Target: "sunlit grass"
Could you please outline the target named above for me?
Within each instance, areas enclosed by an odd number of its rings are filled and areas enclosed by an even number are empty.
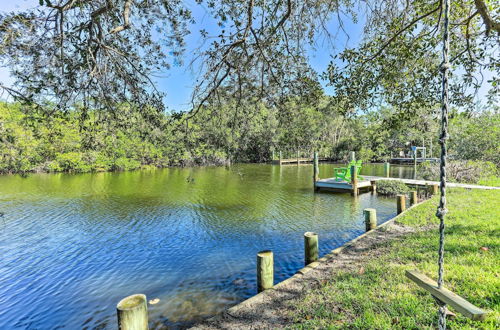
[[[493,186],[500,187],[500,177],[498,176],[492,176],[485,178],[481,178],[478,182],[478,184],[488,186]]]
[[[408,212],[399,222],[421,229],[416,232],[407,235],[403,238],[383,245],[381,254],[364,264],[364,272],[352,271],[343,271],[319,288],[307,294],[304,300],[296,304],[297,311],[294,316],[295,328],[327,328],[386,329],[390,328],[411,329],[428,329],[437,327],[437,305],[429,294],[404,276],[405,270],[417,269],[432,278],[437,279],[437,258],[438,238],[437,219],[434,215],[437,202],[437,197],[430,202],[422,204]],[[485,322],[471,321],[452,309],[457,315],[454,319],[448,320],[448,326],[453,329],[498,329],[500,325],[500,191],[451,191],[448,199],[450,211],[446,219],[445,286],[477,306],[492,311]]]

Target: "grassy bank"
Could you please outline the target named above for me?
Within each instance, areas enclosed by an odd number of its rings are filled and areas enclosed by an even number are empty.
[[[414,227],[418,230],[399,239],[382,244],[381,253],[356,269],[341,271],[329,280],[322,283],[320,287],[305,294],[304,299],[294,303],[294,310],[290,317],[297,328],[346,328],[379,329],[395,328],[410,329],[433,328],[437,327],[437,306],[429,294],[405,277],[405,270],[417,269],[435,279],[437,278],[437,259],[438,237],[437,220],[434,215],[437,199],[410,210],[400,221],[402,224]],[[447,218],[445,264],[445,286],[481,308],[492,311],[485,322],[471,321],[459,314],[448,321],[449,328],[465,328],[496,329],[500,327],[500,202],[500,191],[452,191],[448,199],[450,212]]]

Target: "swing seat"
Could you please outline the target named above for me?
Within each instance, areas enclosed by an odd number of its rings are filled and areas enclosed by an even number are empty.
[[[418,271],[413,270],[411,271],[406,271],[406,276],[413,281],[419,286],[433,295],[437,299],[446,304],[451,306],[463,315],[473,320],[477,320],[481,321],[485,319],[487,315],[487,312],[473,305],[463,298],[444,288],[438,288],[437,282],[436,282]]]

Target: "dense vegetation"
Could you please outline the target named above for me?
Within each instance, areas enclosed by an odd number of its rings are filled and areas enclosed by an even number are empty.
[[[477,184],[478,183],[484,185],[500,186],[500,175],[498,166],[491,162],[487,161],[461,160],[452,160],[447,162],[447,182],[456,182]],[[433,163],[425,162],[418,166],[417,172],[419,177],[428,180],[439,181],[439,163]]]
[[[316,149],[321,155],[343,160],[351,149],[363,160],[384,160],[414,145],[425,145],[437,155],[439,122],[441,45],[443,2],[433,0],[421,0],[403,3],[398,0],[372,1],[196,1],[195,7],[202,6],[212,28],[199,30],[200,44],[198,48],[186,47],[186,36],[195,32],[193,7],[181,1],[96,0],[92,1],[41,0],[36,7],[0,14],[0,66],[8,68],[14,83],[9,86],[0,83],[1,96],[12,102],[0,106],[0,172],[129,170],[141,167],[267,161],[280,150],[285,158],[300,150],[305,155]],[[500,162],[498,97],[500,87],[498,54],[498,6],[495,1],[469,0],[453,3],[451,14],[451,46],[450,101],[450,153],[454,159]],[[193,90],[192,109],[187,113],[165,112],[164,94],[152,80],[156,74],[187,60],[199,71]],[[332,60],[323,72],[316,72],[309,63],[310,53],[320,39],[333,46],[329,50]],[[365,27],[361,40],[354,45],[340,46],[336,34],[349,38],[343,23],[355,23],[363,11]],[[320,78],[330,87],[331,95],[326,97]],[[482,89],[479,103],[478,90]]]
[[[409,192],[410,190],[406,184],[400,181],[390,180],[380,180],[378,181],[377,182],[377,193],[382,195],[391,196],[395,196],[399,194],[405,194]]]
[[[148,108],[134,109],[129,106],[121,106],[119,111],[107,112],[92,111],[85,113],[76,108],[70,111],[36,111],[17,104],[0,104],[0,171],[5,173],[20,172],[63,171],[81,172],[136,169],[145,166],[161,167],[212,164],[225,164],[229,162],[261,162],[270,160],[274,151],[295,155],[295,149],[307,154],[316,149],[323,155],[339,160],[345,159],[349,151],[354,150],[364,161],[382,161],[401,150],[408,151],[410,144],[437,146],[437,119],[431,113],[424,122],[422,115],[400,118],[399,112],[387,108],[380,111],[356,114],[346,114],[338,110],[330,97],[322,95],[313,102],[307,96],[302,96],[303,103],[297,98],[286,99],[281,106],[271,106],[261,103],[245,104],[229,101],[210,105],[201,109],[197,115],[187,121],[188,113],[163,114]],[[453,113],[451,120],[452,136],[450,150],[452,157],[459,159],[489,161],[496,165],[500,164],[500,113],[482,111],[475,113]],[[425,171],[430,178],[437,171]]]

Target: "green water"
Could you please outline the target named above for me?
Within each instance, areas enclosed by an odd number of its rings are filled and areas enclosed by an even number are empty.
[[[312,187],[312,166],[235,165],[230,167],[177,168],[134,172],[82,174],[37,174],[23,178],[19,176],[0,176],[0,210],[4,215],[0,219],[0,329],[20,328],[53,329],[58,327],[116,329],[115,306],[120,299],[133,293],[145,293],[149,299],[160,298],[160,303],[149,306],[151,326],[187,326],[198,320],[216,313],[256,293],[255,256],[259,250],[270,249],[274,251],[276,282],[286,279],[303,266],[303,232],[312,231],[319,233],[321,256],[364,232],[362,209],[370,207],[377,208],[379,224],[395,215],[395,201],[367,193],[354,198],[349,194],[314,193]],[[392,167],[392,176],[411,177],[411,167]],[[382,175],[382,165],[366,165],[361,174]],[[334,164],[320,164],[320,177],[332,176]]]

